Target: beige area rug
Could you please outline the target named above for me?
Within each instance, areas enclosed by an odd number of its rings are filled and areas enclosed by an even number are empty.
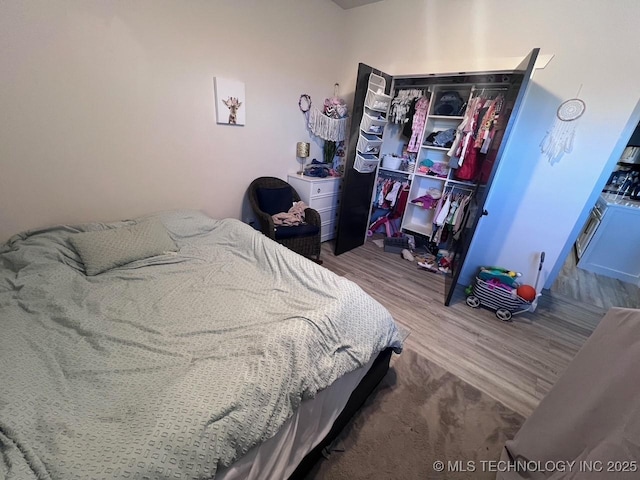
[[[405,349],[400,356],[394,355],[390,370],[370,398],[346,427],[328,452],[327,458],[319,461],[306,480],[330,479],[336,480],[379,479],[437,479],[496,478],[488,463],[483,473],[482,461],[497,461],[505,441],[513,437],[524,421],[523,417],[411,350]],[[436,472],[433,465],[438,459],[446,464],[460,460],[467,467],[473,461],[477,471],[455,472],[450,471]]]

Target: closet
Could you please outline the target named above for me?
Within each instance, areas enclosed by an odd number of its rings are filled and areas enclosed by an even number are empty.
[[[481,72],[434,75],[391,76],[364,64],[359,64],[337,227],[335,254],[339,255],[363,244],[372,231],[384,225],[386,235],[400,231],[420,237],[432,245],[448,250],[450,261],[446,271],[445,305],[449,303],[480,217],[487,214],[483,207],[499,162],[519,160],[501,158],[507,138],[517,116],[539,49],[534,49],[516,69],[508,71]],[[391,206],[389,199],[402,191],[407,196]],[[396,191],[379,189],[389,187],[390,181],[399,186]]]

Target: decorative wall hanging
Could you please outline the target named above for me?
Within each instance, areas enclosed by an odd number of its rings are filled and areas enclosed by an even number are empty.
[[[543,139],[540,145],[542,153],[547,157],[550,164],[557,163],[565,153],[569,153],[572,151],[576,128],[579,120],[586,110],[586,106],[585,102],[577,97],[580,92],[581,86],[576,97],[565,101],[558,107],[555,120],[552,126]]]
[[[299,108],[305,115],[308,127],[312,133],[326,141],[339,142],[345,140],[347,135],[348,109],[345,101],[337,97],[339,85],[335,83],[334,88],[334,97],[325,99],[322,111],[313,106],[310,95],[305,94],[301,95],[299,101]]]
[[[243,126],[246,121],[246,110],[245,87],[243,82],[216,77],[214,78],[216,111],[216,120],[218,124],[238,125]]]

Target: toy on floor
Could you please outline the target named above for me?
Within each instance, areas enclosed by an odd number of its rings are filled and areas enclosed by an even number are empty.
[[[520,273],[499,267],[481,267],[474,284],[465,290],[467,297],[466,302],[468,306],[475,308],[482,306],[492,309],[500,320],[510,321],[513,315],[521,313],[535,311],[540,294],[536,291],[546,252],[541,252],[535,286],[520,284],[517,280],[521,275]]]
[[[401,251],[401,255],[403,259],[413,262],[415,259],[412,253],[408,249],[404,249]]]
[[[534,287],[527,285],[521,285],[517,287],[516,292],[518,296],[531,303],[536,297],[537,293]]]
[[[496,280],[512,288],[517,287],[517,278],[523,274],[499,267],[481,267],[478,276],[481,279],[487,281],[492,280]]]

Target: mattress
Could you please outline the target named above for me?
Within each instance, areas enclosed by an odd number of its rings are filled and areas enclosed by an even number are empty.
[[[53,227],[19,234],[0,247],[0,448],[0,476],[27,478],[213,478],[219,468],[229,467],[257,446],[274,437],[304,402],[314,398],[346,374],[361,369],[388,346],[400,351],[401,343],[395,323],[387,310],[355,285],[276,243],[238,220],[215,220],[195,211],[156,215],[178,247],[178,251],[140,259],[92,277],[85,275],[83,261],[73,247],[73,234],[114,229],[137,221]]]
[[[230,467],[217,472],[216,480],[265,480],[289,478],[301,461],[320,441],[326,437],[335,421],[344,408],[352,392],[367,373],[375,359],[372,359],[367,365],[344,375],[327,388],[319,392],[315,398],[303,401],[295,413],[281,428],[276,435],[253,449]]]

